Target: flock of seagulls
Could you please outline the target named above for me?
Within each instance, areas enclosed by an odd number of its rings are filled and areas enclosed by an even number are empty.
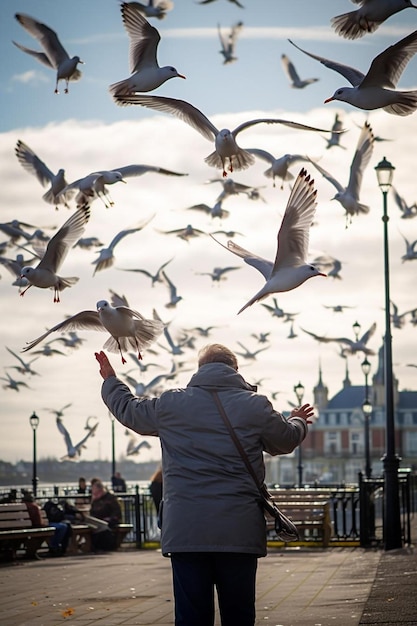
[[[281,192],[288,184],[289,190],[284,214],[278,226],[275,260],[269,260],[251,252],[229,239],[225,245],[214,236],[221,233],[233,238],[238,233],[221,229],[210,233],[191,225],[159,232],[177,237],[186,242],[210,234],[213,240],[262,274],[265,283],[236,313],[241,313],[258,303],[273,317],[289,325],[288,339],[297,338],[294,325],[297,314],[279,307],[276,295],[298,288],[313,276],[341,279],[342,261],[327,255],[317,256],[310,264],[309,237],[317,209],[317,192],[312,173],[316,172],[336,188],[336,199],[345,211],[347,227],[357,217],[370,211],[360,198],[363,175],[370,161],[377,138],[368,120],[361,127],[346,186],[320,165],[320,157],[299,153],[274,155],[260,147],[244,148],[238,143],[238,134],[257,125],[280,125],[296,130],[324,134],[326,151],[337,147],[345,150],[343,120],[336,112],[332,128],[320,128],[281,118],[261,117],[242,122],[233,129],[219,128],[195,105],[183,99],[150,94],[173,78],[187,78],[172,65],[159,66],[164,51],[160,33],[148,20],[165,18],[175,7],[171,0],[150,0],[147,4],[136,2],[120,2],[121,20],[127,34],[129,76],[108,85],[114,104],[121,106],[134,105],[173,116],[190,126],[213,145],[213,151],[204,159],[207,165],[219,170],[220,177],[207,180],[207,184],[220,183],[221,191],[212,206],[202,202],[186,208],[222,223],[231,213],[224,206],[230,196],[242,195],[254,201],[264,201],[260,189],[234,181],[230,175],[251,168],[258,159],[269,165],[263,174],[275,188],[278,178]],[[93,274],[115,267],[115,247],[128,236],[147,228],[154,214],[120,231],[106,244],[94,237],[83,237],[91,216],[91,204],[97,200],[107,209],[115,206],[107,187],[147,173],[180,178],[188,175],[157,166],[133,163],[107,170],[93,171],[69,183],[64,168],[51,168],[20,138],[15,145],[15,155],[22,168],[37,179],[44,189],[43,200],[54,208],[75,209],[50,238],[37,228],[36,234],[27,232],[36,226],[22,222],[0,224],[0,230],[8,239],[8,245],[24,245],[14,259],[0,255],[0,263],[12,272],[22,297],[31,287],[53,290],[53,301],[59,304],[63,290],[77,286],[78,276],[63,277],[60,270],[73,247],[97,250]],[[183,366],[177,359],[188,349],[195,349],[195,335],[207,338],[216,327],[195,327],[176,337],[170,331],[170,322],[164,322],[154,308],[153,319],[147,319],[120,296],[110,290],[110,300],[98,300],[95,310],[83,310],[60,321],[24,346],[21,351],[37,355],[29,362],[7,347],[15,363],[7,367],[22,376],[40,375],[32,365],[42,357],[65,354],[50,344],[57,341],[64,350],[75,351],[84,341],[77,331],[98,330],[109,334],[103,348],[120,356],[122,364],[127,363],[127,356],[135,360],[135,370],[143,373],[153,364],[142,364],[142,352],[163,349],[174,358],[171,371],[153,376],[147,384],[126,373],[125,380],[140,396],[160,393],[167,381],[173,381]],[[417,108],[417,90],[397,90],[398,82],[406,66],[417,51],[417,30],[382,51],[371,62],[367,74],[343,64],[311,53],[289,40],[296,49],[343,76],[352,86],[337,89],[325,102],[341,101],[365,112],[380,109],[398,116],[411,115]],[[55,94],[63,81],[68,95],[70,82],[80,80],[82,60],[67,53],[54,30],[30,16],[17,12],[15,18],[25,31],[39,43],[39,51],[13,41],[18,49],[55,71]],[[331,24],[337,34],[347,39],[356,39],[373,32],[386,20],[403,9],[417,7],[406,0],[379,2],[375,0],[355,0],[358,10],[332,18]],[[117,269],[142,274],[150,280],[150,289],[163,284],[168,291],[167,309],[174,309],[184,298],[170,276],[171,257],[153,271],[141,267]],[[343,358],[360,353],[371,355],[376,353],[368,345],[377,328],[374,322],[367,332],[355,339],[322,335],[299,328],[317,342],[339,344]],[[218,21],[217,29],[224,66],[237,61],[236,45],[244,27],[244,20],[237,20],[226,35]],[[62,420],[67,405],[56,412],[56,424],[65,441],[67,459],[76,460],[99,425],[86,426],[87,433],[75,446]],[[251,334],[260,347],[253,349],[238,341],[237,355],[245,361],[254,361],[260,353],[270,349],[270,330]],[[318,77],[302,78],[287,55],[281,54],[281,65],[291,88],[301,90],[318,81]],[[226,282],[231,272],[246,272],[242,264],[213,267],[212,271],[194,273],[209,277],[213,285]],[[417,326],[417,308],[400,313],[392,302],[392,323],[395,328],[403,328],[407,320]],[[391,190],[403,220],[417,217],[417,205],[406,202],[395,188]],[[3,388],[17,390],[30,385],[5,371]],[[130,435],[126,456],[135,455],[150,445],[145,441],[137,442]],[[417,260],[416,244],[402,235],[407,246],[402,261]],[[335,313],[343,313],[349,305],[323,305]],[[228,0],[241,11],[245,7],[236,0]],[[215,0],[204,0],[197,4],[206,5]],[[24,260],[23,250],[32,256]],[[298,174],[290,171],[299,164]],[[271,295],[269,303],[260,302]]]

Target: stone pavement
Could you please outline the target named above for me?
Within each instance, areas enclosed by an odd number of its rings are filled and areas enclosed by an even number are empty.
[[[385,553],[381,550],[364,550],[360,548],[294,549],[271,550],[267,557],[259,560],[257,592],[257,626],[264,624],[271,626],[357,626],[365,624],[402,625],[417,625],[417,554],[412,548]],[[170,563],[159,551],[123,549],[115,553],[54,558],[46,558],[41,561],[21,561],[0,566],[0,626],[57,626],[65,623],[78,626],[128,626],[147,625],[170,626],[174,623]]]

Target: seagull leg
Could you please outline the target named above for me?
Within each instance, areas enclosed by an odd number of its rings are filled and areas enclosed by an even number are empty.
[[[138,352],[138,361],[143,360],[142,356],[140,352],[140,350],[136,337],[135,338],[136,348]]]
[[[58,85],[59,79],[57,75],[55,90],[54,91],[55,94],[59,94]]]
[[[30,284],[18,295],[23,296],[24,296],[24,295],[28,289],[33,285],[31,284]]]
[[[125,364],[127,362],[124,358],[119,341],[120,340],[116,339],[119,350],[121,356],[122,364]]]

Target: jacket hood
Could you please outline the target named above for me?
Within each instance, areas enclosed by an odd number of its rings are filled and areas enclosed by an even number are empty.
[[[246,389],[253,392],[257,390],[256,386],[247,383],[241,375],[234,369],[226,364],[215,362],[202,365],[189,381],[187,387],[195,387],[224,388],[239,388]]]

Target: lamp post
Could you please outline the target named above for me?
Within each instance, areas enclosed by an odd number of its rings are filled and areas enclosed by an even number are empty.
[[[298,487],[301,488],[303,487],[303,475],[302,452],[302,447],[301,442],[298,448],[298,463],[297,467],[298,473]],[[304,393],[304,386],[299,382],[295,387],[294,385],[294,390],[297,400],[298,405],[301,406],[302,404]]]
[[[378,183],[383,195],[383,211],[384,253],[385,303],[385,325],[384,358],[385,405],[386,417],[386,451],[383,458],[384,478],[384,550],[396,549],[402,547],[398,471],[400,458],[396,455],[394,408],[391,323],[390,302],[389,256],[388,237],[388,225],[387,196],[393,179],[394,166],[385,158],[375,167]]]
[[[36,431],[39,424],[39,418],[34,411],[29,419],[33,432],[33,456],[32,473],[32,477],[33,495],[36,499],[37,493],[37,485],[38,481],[37,472],[37,464]]]
[[[368,480],[372,474],[372,468],[370,454],[370,422],[372,411],[372,405],[369,399],[368,377],[371,369],[371,364],[365,355],[364,361],[361,364],[362,371],[365,377],[365,397],[362,405],[362,409],[364,417],[365,451],[365,475]]]

